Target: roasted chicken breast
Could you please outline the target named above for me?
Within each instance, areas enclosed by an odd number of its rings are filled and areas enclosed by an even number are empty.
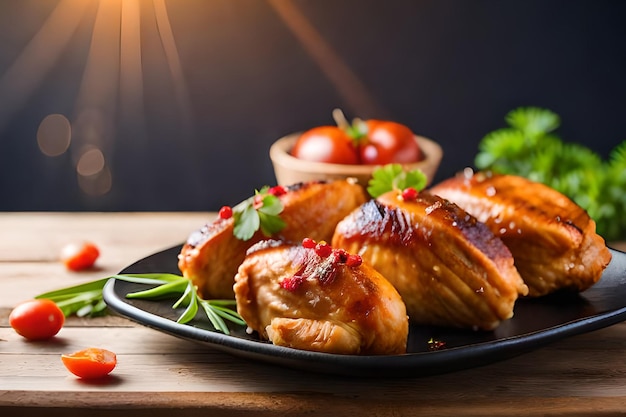
[[[359,258],[348,255],[345,251],[329,250],[325,253],[309,248],[277,241],[262,241],[253,246],[237,271],[234,288],[238,311],[251,329],[257,331],[262,338],[270,340],[274,344],[299,349],[339,354],[355,354],[372,355],[405,353],[408,334],[408,320],[404,303],[395,288],[379,273]]]
[[[528,287],[530,296],[542,296],[562,289],[582,291],[597,283],[612,257],[603,238],[596,233],[595,223],[584,210],[564,195],[545,185],[518,176],[468,172],[442,182],[430,189],[430,191],[454,202],[486,224],[495,234],[501,238],[513,254],[517,268]]]
[[[403,298],[411,321],[416,323],[490,330],[498,326],[501,321],[512,317],[514,304],[520,294],[527,294],[527,288],[514,266],[513,257],[504,244],[483,224],[454,204],[438,196],[425,192],[419,193],[416,199],[404,201],[395,190],[363,204],[338,224],[331,245],[360,255],[394,285]]]
[[[259,231],[248,241],[242,241],[233,235],[234,218],[224,219],[217,218],[189,236],[178,257],[178,266],[183,275],[193,281],[201,295],[206,298],[233,298],[233,288],[234,278],[248,248],[266,237]],[[318,240],[330,241],[336,224],[351,211],[366,200],[366,194],[361,186],[350,180],[339,180],[330,182],[317,182],[301,183],[285,187],[287,192],[279,196],[284,207],[280,216],[286,223],[285,228],[271,237],[281,240],[299,242],[306,237]]]

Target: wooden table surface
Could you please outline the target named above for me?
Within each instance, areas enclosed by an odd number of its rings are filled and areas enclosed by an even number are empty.
[[[213,217],[211,213],[0,213],[0,415],[92,416],[129,415],[135,416],[182,415],[198,416],[279,415],[475,416],[496,415],[558,416],[565,415],[626,415],[626,323],[566,339],[518,357],[486,366],[436,376],[408,378],[350,378],[308,373],[245,360],[135,324],[118,316],[90,319],[69,318],[56,338],[41,342],[30,342],[17,335],[8,324],[8,316],[13,306],[42,292],[98,279],[112,274],[138,259],[184,241],[191,232]],[[118,366],[107,380],[92,383],[85,382],[69,374],[61,363],[60,355],[90,346],[104,347],[118,353]],[[67,272],[57,258],[61,247],[68,242],[87,239],[95,242],[102,250],[96,269],[81,273]]]

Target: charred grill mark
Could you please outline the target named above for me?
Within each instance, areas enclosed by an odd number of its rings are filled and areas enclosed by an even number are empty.
[[[561,220],[560,216],[557,216],[557,222],[560,222],[568,226],[572,227],[578,231],[581,235],[583,234],[583,230],[575,224],[572,220],[568,219],[563,221],[564,220]]]
[[[410,215],[406,212],[397,208],[389,210],[390,217],[391,237],[399,243],[403,245],[407,245],[415,235]]]
[[[413,238],[414,232],[410,216],[405,212],[396,208],[389,207],[375,200],[370,200],[361,206],[349,230],[344,231],[346,237],[365,236],[369,236],[376,239],[381,239],[388,240],[392,243],[405,245]]]
[[[584,211],[572,209],[577,207],[568,198],[541,184],[532,182],[520,177],[501,175],[487,176],[476,174],[470,182],[456,178],[448,180],[432,188],[432,191],[457,202],[481,221],[487,224],[494,234],[508,244],[530,234],[538,235],[538,223],[547,230],[538,239],[542,240],[557,253],[576,246],[581,241],[588,217]]]
[[[386,211],[386,206],[383,205],[376,200],[373,200],[373,203],[378,210],[379,214],[382,219],[385,215]]]
[[[495,236],[490,228],[475,217],[468,213],[456,204],[445,199],[446,203],[446,210],[451,226],[456,227],[465,239],[484,253],[492,260],[511,257],[509,249]]]

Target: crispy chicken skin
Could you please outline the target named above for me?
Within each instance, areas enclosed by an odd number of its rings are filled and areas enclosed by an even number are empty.
[[[583,291],[597,282],[612,258],[603,238],[595,232],[595,223],[584,210],[562,194],[547,186],[518,176],[468,172],[446,180],[430,189],[430,191],[454,202],[486,224],[509,248],[514,256],[517,269],[527,285],[531,296],[542,296],[561,289]]]
[[[201,295],[206,298],[233,298],[233,282],[238,267],[243,260],[247,249],[255,243],[265,238],[261,232],[257,232],[252,238],[243,242],[233,235],[234,223],[233,218],[227,219],[217,218],[189,236],[178,257],[178,266],[183,275],[193,281]],[[313,239],[330,241],[336,223],[351,211],[367,199],[363,188],[351,180],[340,180],[331,182],[318,182],[300,183],[286,187],[287,192],[279,197],[284,207],[281,217],[286,223],[286,227],[272,238],[289,241],[300,242],[305,236]]]
[[[395,190],[365,203],[338,224],[331,245],[360,255],[394,285],[403,298],[411,321],[420,324],[435,325],[490,330],[498,326],[501,321],[512,317],[514,304],[519,295],[527,294],[527,289],[514,266],[513,257],[504,244],[483,224],[454,204],[428,192],[421,192],[415,200],[403,201]]]
[[[262,241],[253,246],[237,271],[234,288],[238,311],[251,329],[257,331],[262,338],[267,339],[278,345],[305,350],[339,354],[351,354],[374,355],[405,353],[408,334],[408,320],[404,303],[395,288],[379,273],[366,263],[352,264],[346,261],[347,254],[342,251],[333,251],[327,256],[319,256],[315,249],[277,241]]]

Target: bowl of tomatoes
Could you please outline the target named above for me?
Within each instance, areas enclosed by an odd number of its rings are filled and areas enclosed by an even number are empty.
[[[367,186],[373,172],[377,167],[391,163],[401,164],[407,170],[420,169],[431,183],[443,157],[443,151],[439,144],[428,138],[414,134],[406,125],[391,121],[374,119],[366,120],[355,119],[352,123],[348,123],[336,110],[333,115],[337,125],[320,126],[301,132],[290,134],[279,139],[270,146],[270,156],[278,184],[285,185],[316,180],[328,180],[354,178],[363,186]]]

